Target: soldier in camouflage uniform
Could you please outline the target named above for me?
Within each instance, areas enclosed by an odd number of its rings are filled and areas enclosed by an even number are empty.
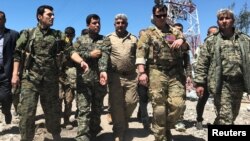
[[[76,58],[74,56],[75,53],[79,53],[81,57],[85,59],[85,60],[89,66],[89,70],[83,74],[82,68],[77,67],[77,103],[79,114],[77,119],[78,123],[78,130],[77,135],[75,139],[78,141],[88,141],[96,137],[96,136],[102,129],[100,125],[101,121],[100,122],[101,111],[102,113],[103,99],[107,91],[107,65],[110,52],[110,40],[106,37],[99,34],[100,30],[100,17],[95,14],[89,14],[86,19],[86,23],[88,27],[88,34],[78,37],[77,41],[73,45],[75,50],[70,52],[72,57],[76,62]]]
[[[76,69],[74,65],[74,63],[67,55],[62,56],[63,60],[62,61],[60,80],[59,87],[59,97],[62,102],[64,102],[64,104],[62,103],[60,104],[64,105],[64,111],[63,115],[64,121],[64,126],[69,130],[73,129],[73,127],[70,123],[69,119],[71,114],[72,103],[74,99],[75,87],[74,85],[76,84]],[[72,42],[75,36],[75,29],[72,27],[68,27],[66,28],[65,29],[65,38],[66,46],[65,50],[67,50],[72,47]]]
[[[196,121],[197,119],[196,127],[198,130],[202,130],[203,128],[202,122],[203,120],[203,114],[205,105],[208,99],[210,94],[207,89],[207,87],[203,87],[206,89],[204,89],[204,93],[202,97],[199,97],[198,102],[197,100],[196,111],[196,116],[197,114]],[[195,52],[195,61],[193,65],[194,69],[196,68],[196,62],[197,62],[200,55],[200,49],[203,48],[203,45],[202,45],[198,47]],[[218,32],[218,27],[216,26],[211,26],[208,28],[207,35],[208,37],[213,34]]]
[[[57,60],[57,55],[62,51],[64,44],[64,37],[60,31],[50,28],[53,24],[54,18],[53,7],[47,5],[43,5],[38,7],[36,17],[38,21],[37,27],[23,31],[20,37],[17,41],[16,49],[14,55],[14,62],[12,82],[12,86],[16,87],[20,85],[20,81],[18,73],[21,66],[23,74],[21,82],[21,86],[20,107],[19,111],[20,115],[20,121],[19,126],[21,137],[21,141],[32,141],[34,137],[35,133],[35,119],[38,100],[40,95],[40,102],[44,111],[46,123],[46,127],[49,133],[51,133],[55,141],[61,139],[60,134],[61,130],[60,125],[60,118],[61,112],[59,100],[59,84],[59,68]]]
[[[148,111],[147,106],[149,101],[148,92],[148,87],[143,85],[141,85],[138,83],[137,87],[137,91],[139,98],[139,105],[137,115],[137,120],[138,118],[139,122],[142,122],[144,129],[148,130],[150,127],[150,123]],[[143,32],[145,32],[146,29],[141,29],[139,32],[138,38],[139,37],[140,39],[140,37]]]
[[[139,83],[146,86],[149,85],[149,97],[152,103],[153,109],[152,130],[155,137],[155,141],[161,141],[172,140],[172,136],[170,130],[179,118],[182,111],[184,107],[184,102],[183,98],[185,95],[185,77],[186,79],[183,63],[183,51],[185,51],[185,48],[180,48],[185,41],[184,37],[180,31],[172,27],[166,23],[167,17],[167,7],[164,5],[155,5],[153,8],[153,19],[155,26],[149,28],[141,35],[139,39],[138,44],[136,55],[136,64],[138,65],[139,77]],[[145,64],[148,69],[148,73],[145,73]],[[187,74],[191,74],[191,72],[187,72]]]
[[[188,48],[188,50],[184,51],[183,52],[183,59],[184,57],[183,61],[185,70],[189,70],[187,71],[191,72],[191,65],[190,59],[189,50],[190,47],[188,43],[186,41],[186,43],[181,46],[183,46],[187,48]],[[183,123],[184,117],[184,113],[186,108],[186,104],[185,107],[182,112],[182,114],[181,114],[179,119],[175,125],[175,130],[182,132],[186,130],[184,122]],[[191,73],[190,74],[186,76],[186,83],[185,87],[186,91],[184,92],[191,91],[186,88],[192,87],[189,85],[192,85],[192,81],[191,77],[192,79]],[[176,23],[172,26],[176,28],[183,33],[183,25],[180,23]],[[184,99],[186,102],[186,95],[185,93]]]
[[[113,124],[113,128],[114,136],[115,141],[124,141],[125,132],[128,127],[128,120],[132,114],[137,104],[138,99],[137,90],[137,75],[135,63],[135,58],[137,38],[126,30],[128,24],[128,20],[126,14],[117,14],[115,17],[114,27],[115,25],[115,31],[107,36],[110,40],[112,45],[110,58],[109,69],[109,99],[111,111],[111,115]]]
[[[194,81],[196,84],[196,91],[198,96],[202,97],[204,93],[204,87],[208,86],[209,93],[214,96],[214,103],[216,112],[216,116],[214,124],[225,125],[230,125],[234,124],[234,122],[239,112],[243,91],[250,92],[250,74],[249,76],[250,68],[250,53],[250,37],[234,28],[234,15],[232,11],[228,9],[220,9],[217,14],[217,23],[220,31],[208,37],[205,42],[203,47],[201,49],[201,55],[199,56],[195,71],[195,77]]]

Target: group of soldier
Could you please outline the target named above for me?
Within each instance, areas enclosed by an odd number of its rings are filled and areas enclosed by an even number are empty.
[[[186,92],[185,83],[193,81],[199,100],[203,98],[207,99],[209,93],[213,95],[216,114],[214,124],[223,125],[233,124],[239,112],[243,91],[250,93],[250,77],[248,73],[250,69],[250,44],[250,37],[234,28],[234,13],[228,9],[219,10],[217,14],[218,29],[206,38],[203,45],[200,49],[200,54],[194,67],[195,77],[192,78],[190,58],[188,54],[189,47],[182,32],[184,26],[177,24],[173,26],[167,23],[167,7],[163,5],[155,5],[152,10],[154,25],[140,32],[139,39],[127,31],[128,21],[126,14],[116,14],[114,21],[115,31],[106,36],[100,35],[101,19],[97,14],[89,14],[86,18],[87,30],[73,42],[75,31],[73,27],[67,27],[64,33],[58,30],[52,29],[54,18],[53,7],[44,4],[37,9],[36,17],[39,24],[34,28],[23,30],[20,34],[3,26],[0,36],[0,55],[0,81],[2,110],[7,124],[11,122],[10,108],[11,104],[11,87],[15,90],[20,89],[19,100],[17,111],[20,117],[19,127],[22,141],[32,141],[35,134],[35,120],[37,104],[39,99],[45,115],[45,126],[55,141],[61,140],[61,125],[62,101],[64,101],[65,109],[63,116],[66,129],[72,129],[69,119],[75,92],[77,108],[76,116],[78,125],[78,129],[75,141],[92,141],[102,129],[100,117],[103,109],[103,101],[105,94],[109,94],[110,111],[112,119],[114,141],[124,141],[128,127],[128,121],[138,102],[138,93],[145,102],[139,102],[143,106],[141,111],[144,128],[151,129],[156,141],[173,141],[171,130],[184,114]],[[152,122],[150,126],[148,116],[145,109],[148,97],[152,104],[153,112]],[[5,23],[6,19],[4,12],[0,12],[0,22]],[[202,114],[196,119],[199,123],[197,128],[202,128]],[[8,41],[9,52],[7,57],[4,49],[6,41]],[[4,89],[2,84],[6,85]]]

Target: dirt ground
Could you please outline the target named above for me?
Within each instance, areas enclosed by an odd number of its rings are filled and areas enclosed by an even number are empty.
[[[192,99],[193,100],[187,100],[186,103],[187,107],[184,116],[184,122],[187,128],[185,132],[179,132],[174,129],[171,130],[175,141],[207,141],[207,123],[213,123],[215,116],[212,102],[213,98],[209,98],[205,108],[203,125],[205,129],[201,130],[197,130],[195,126],[196,114],[195,108],[197,101]],[[130,120],[129,125],[129,129],[127,133],[126,140],[124,141],[154,141],[153,135],[148,131],[144,130],[142,124],[137,120],[136,115],[139,108],[136,108]],[[3,116],[2,116],[0,124],[0,141],[16,141],[20,140],[19,130],[18,125],[18,121],[17,117],[13,117],[12,125],[5,125],[3,121],[4,121]],[[101,125],[103,128],[102,132],[97,137],[96,141],[112,141],[112,125],[108,124],[106,119],[107,109],[107,103],[108,96],[106,96],[104,102],[104,111],[101,117],[102,122]],[[35,138],[33,139],[36,141],[40,141],[49,140],[50,136],[49,135],[44,127],[44,116],[40,105],[38,105],[37,114],[37,118],[36,125],[37,125]],[[236,124],[245,124],[250,125],[250,108],[250,101],[245,98],[242,100],[242,104],[238,118],[237,116]],[[74,124],[75,126],[73,130],[67,130],[64,128],[62,128],[61,136],[63,141],[73,141],[75,136],[77,132],[77,128],[76,124]],[[74,116],[75,109],[75,103],[74,101],[73,111],[72,115],[70,119],[73,123],[76,123]],[[148,106],[149,115],[152,116],[152,110],[150,102]]]

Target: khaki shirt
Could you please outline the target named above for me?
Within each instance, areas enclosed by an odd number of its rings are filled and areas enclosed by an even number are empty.
[[[116,34],[115,32],[114,32],[107,36],[110,38],[111,44],[111,57],[110,55],[111,60],[112,70],[114,71],[123,72],[127,72],[135,70],[135,64],[136,46],[137,40],[136,36],[135,36],[130,33],[128,33],[128,35],[123,38],[119,38]]]

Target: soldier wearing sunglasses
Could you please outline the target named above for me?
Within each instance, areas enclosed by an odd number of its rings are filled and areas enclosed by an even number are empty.
[[[180,116],[181,112],[184,107],[185,85],[185,71],[183,63],[183,51],[186,51],[181,45],[186,42],[182,34],[179,30],[174,28],[167,23],[167,14],[168,8],[164,5],[155,5],[152,10],[153,14],[153,20],[154,26],[147,28],[145,32],[143,32],[139,39],[137,46],[136,57],[136,64],[138,68],[139,74],[138,81],[139,79],[139,84],[149,87],[149,97],[152,103],[153,109],[152,130],[155,137],[155,141],[172,140],[172,136],[170,130],[174,125]]]

